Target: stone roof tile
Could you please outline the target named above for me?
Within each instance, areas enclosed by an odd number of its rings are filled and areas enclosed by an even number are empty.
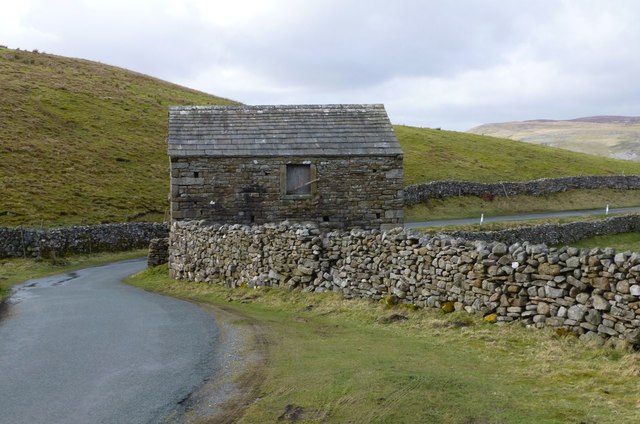
[[[356,156],[369,155],[382,156],[403,154],[383,105],[350,105],[235,106],[187,106],[171,107],[169,113],[169,156],[307,156],[318,155],[327,156]]]

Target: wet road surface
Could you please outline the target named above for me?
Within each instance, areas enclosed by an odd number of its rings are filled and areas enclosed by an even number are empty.
[[[190,303],[145,292],[119,282],[125,277],[145,268],[145,260],[121,262],[28,282],[17,288],[0,322],[0,423],[158,423],[168,416],[180,415],[185,400],[215,369],[214,346],[219,333],[211,316]]]

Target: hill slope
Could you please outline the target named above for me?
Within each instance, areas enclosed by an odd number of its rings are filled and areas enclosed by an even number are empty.
[[[468,132],[512,139],[550,146],[607,157],[635,160],[640,160],[640,117],[600,116],[561,121],[547,120],[540,120],[487,124],[472,128]]]
[[[170,104],[228,104],[232,102],[122,69],[84,60],[0,48],[0,225],[91,222],[122,221],[133,216],[155,212],[161,216],[166,208],[169,182],[166,151],[167,109]]]
[[[166,142],[168,105],[185,104],[230,104],[234,102],[164,82],[144,75],[89,61],[0,48],[0,199],[0,225],[78,224],[83,223],[116,222],[136,218],[151,220],[161,219],[166,209],[169,181]],[[472,134],[399,126],[394,128],[405,153],[406,184],[442,179],[478,180],[483,181],[516,180],[586,174],[640,174],[640,163],[603,159],[540,146]]]
[[[395,126],[396,134],[403,148],[405,165],[405,184],[414,184],[427,181],[448,179],[485,182],[514,181],[582,175],[597,175],[640,174],[640,163],[599,157],[591,155],[571,152],[563,149],[542,146],[487,136],[466,133],[400,126]]]

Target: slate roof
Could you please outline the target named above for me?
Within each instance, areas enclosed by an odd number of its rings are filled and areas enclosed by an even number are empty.
[[[214,106],[185,106],[171,107],[169,113],[169,157],[187,156],[339,156],[385,156],[403,154],[383,105],[350,105]]]

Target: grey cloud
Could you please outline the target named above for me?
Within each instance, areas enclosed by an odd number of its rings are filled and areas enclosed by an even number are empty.
[[[167,12],[163,1],[147,2],[145,7],[96,8],[83,1],[53,2],[35,0],[31,13],[26,17],[25,24],[56,37],[14,38],[25,45],[13,45],[99,61],[120,66],[249,103],[385,102],[395,122],[458,129],[487,122],[556,117],[565,118],[597,114],[636,114],[640,104],[640,56],[636,52],[640,39],[640,3],[633,0],[612,2],[541,0],[429,0],[341,0],[283,0],[259,15],[230,26],[212,24],[191,8],[178,15]],[[221,76],[227,69],[248,80],[223,82]],[[544,71],[539,75],[527,68],[529,64]]]
[[[97,11],[84,3],[75,3],[73,7],[46,7],[46,1],[33,8],[28,18],[30,23],[45,32],[55,34],[58,39],[44,46],[38,46],[42,50],[50,49],[52,53],[75,56],[98,61],[170,79],[188,75],[206,64],[211,59],[211,44],[199,41],[213,39],[209,29],[201,21],[190,19],[181,19],[161,13],[151,13],[147,15],[128,14],[124,11]]]
[[[268,24],[247,36],[227,41],[237,63],[244,63],[276,78],[319,88],[374,84],[395,77],[427,75],[438,77],[445,77],[472,67],[489,66],[520,41],[519,24],[520,18],[509,16],[503,2],[481,2],[477,1],[457,2],[429,2],[426,8],[423,2],[344,2],[330,1],[327,6],[309,13],[294,15],[296,21],[278,22],[278,28],[271,28]],[[523,18],[531,19],[531,15],[522,10]]]

